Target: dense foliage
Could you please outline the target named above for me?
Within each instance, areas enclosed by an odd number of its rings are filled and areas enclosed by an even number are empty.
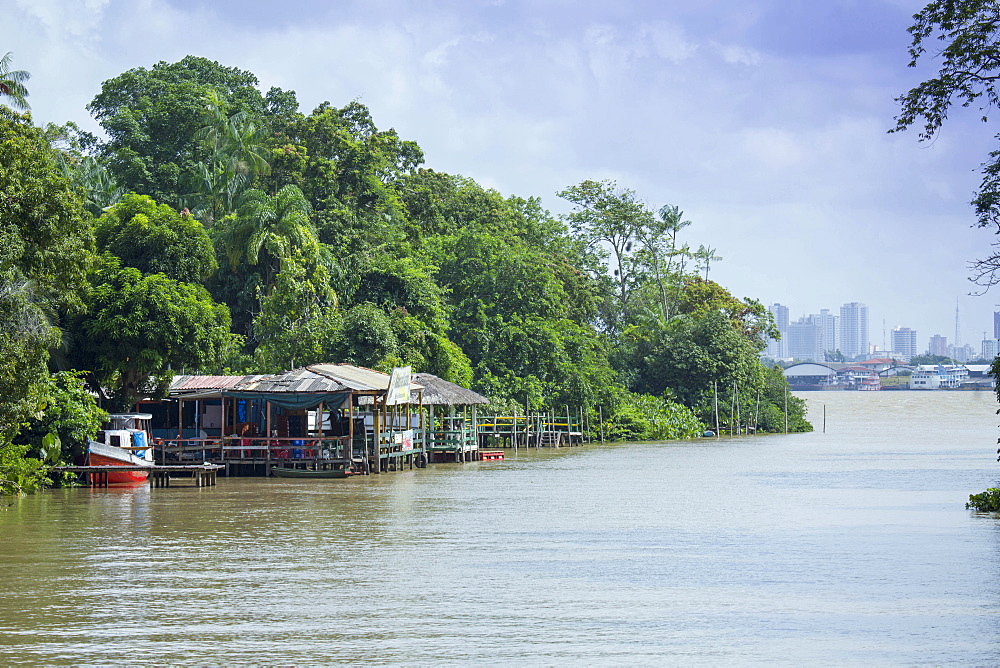
[[[978,494],[970,494],[969,500],[966,504],[966,509],[973,509],[979,512],[1000,512],[1000,488],[990,488],[983,492]]]
[[[355,101],[338,108],[326,102],[305,115],[290,91],[259,92],[254,74],[190,55],[181,61],[130,70],[105,82],[88,108],[107,135],[100,141],[70,123],[38,130],[26,118],[0,108],[0,200],[0,379],[0,445],[18,438],[16,461],[73,456],[98,412],[83,399],[80,378],[108,410],[129,409],[139,397],[160,393],[174,372],[273,372],[315,362],[343,361],[380,369],[409,365],[487,394],[498,409],[583,410],[614,439],[660,439],[696,436],[707,426],[782,431],[786,425],[784,377],[762,366],[759,355],[775,331],[768,312],[755,300],[737,298],[709,278],[715,250],[682,242],[681,233],[692,224],[675,205],[652,211],[634,192],[609,181],[584,181],[559,193],[573,208],[566,216],[552,216],[537,197],[504,196],[467,178],[426,169],[420,146],[376,125],[367,107]],[[807,430],[802,402],[791,400],[787,423],[792,430]],[[50,377],[48,367],[77,369],[74,375]]]

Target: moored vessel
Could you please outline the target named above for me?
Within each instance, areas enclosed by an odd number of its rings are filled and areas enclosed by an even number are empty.
[[[95,466],[152,467],[154,463],[153,451],[148,432],[148,424],[153,415],[146,413],[110,414],[106,428],[99,431],[95,440],[90,440],[88,444],[88,465]],[[143,482],[148,479],[149,470],[133,470],[113,471],[108,473],[108,484],[122,484]]]

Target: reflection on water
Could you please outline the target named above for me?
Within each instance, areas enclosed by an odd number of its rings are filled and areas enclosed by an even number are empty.
[[[1000,524],[992,517],[974,515],[962,507],[969,494],[997,484],[995,400],[987,393],[831,392],[805,395],[818,428],[826,404],[827,432],[797,435],[511,452],[504,462],[452,465],[347,480],[221,479],[214,488],[58,490],[25,498],[0,510],[0,664],[110,663],[710,663],[1000,663],[995,621],[1000,610]]]

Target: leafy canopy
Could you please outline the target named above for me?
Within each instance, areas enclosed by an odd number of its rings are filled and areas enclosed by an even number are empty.
[[[157,204],[150,196],[130,194],[105,212],[96,223],[96,238],[98,247],[120,258],[125,266],[135,267],[145,274],[162,273],[173,279],[188,282],[199,282],[215,272],[217,265],[213,246],[205,229],[190,213],[177,211],[167,205]]]
[[[89,381],[93,390],[102,393],[109,389],[111,406],[116,410],[129,410],[144,393],[155,393],[161,390],[175,370],[218,370],[232,343],[228,309],[212,300],[206,289],[199,285],[176,281],[162,274],[144,275],[135,268],[121,266],[117,258],[105,256],[91,278],[92,288],[87,301],[87,313],[76,316],[70,323],[77,339],[72,358],[78,368],[90,370]]]

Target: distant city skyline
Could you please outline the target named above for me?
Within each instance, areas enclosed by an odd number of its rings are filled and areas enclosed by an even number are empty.
[[[955,302],[953,301],[949,312],[933,319],[938,324],[933,330],[922,329],[914,324],[919,320],[928,321],[926,312],[916,315],[912,319],[898,322],[889,321],[869,308],[867,343],[875,349],[891,351],[893,347],[893,331],[899,328],[911,329],[916,339],[917,355],[932,351],[932,339],[939,336],[944,342],[944,353],[931,353],[951,356],[948,351],[955,346],[956,323]],[[973,351],[972,358],[985,354],[984,341],[1000,339],[1000,310],[996,310],[1000,304],[988,306],[992,317],[992,329],[990,326],[990,315],[982,316],[979,306],[982,301],[970,296],[966,299],[959,297],[959,349],[967,346]],[[803,308],[784,302],[777,301],[767,308],[772,311],[775,304],[780,305],[785,311],[786,322],[793,323],[828,310],[827,305]],[[831,305],[838,310],[844,305],[852,303],[867,304],[864,300],[851,300],[843,301],[841,306]],[[766,353],[773,358],[778,349],[770,344]],[[837,349],[842,350],[843,345],[838,332]],[[976,307],[971,309],[969,302],[973,300]]]
[[[839,316],[834,315],[826,308],[794,318],[790,306],[772,302],[768,307],[782,336],[782,340],[769,342],[764,354],[775,359],[795,359],[821,361],[835,361],[842,355],[844,360],[858,360],[866,358],[891,356],[906,360],[916,355],[928,354],[946,356],[962,362],[978,359],[991,359],[1000,353],[1000,311],[994,311],[994,332],[983,331],[981,335],[958,341],[938,332],[927,334],[909,326],[898,324],[889,329],[883,321],[882,341],[873,340],[870,315],[867,305],[862,302],[846,302],[838,308]],[[955,308],[953,331],[961,335],[961,308]],[[920,345],[919,341],[926,341],[926,346]]]

